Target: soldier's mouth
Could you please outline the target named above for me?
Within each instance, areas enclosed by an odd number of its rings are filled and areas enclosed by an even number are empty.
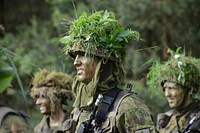
[[[83,71],[82,69],[78,69],[77,71],[77,75],[81,75]]]
[[[173,100],[172,99],[168,99],[168,103],[171,103],[169,104],[173,103]]]
[[[45,109],[45,107],[41,106],[40,109],[40,111],[44,111]]]

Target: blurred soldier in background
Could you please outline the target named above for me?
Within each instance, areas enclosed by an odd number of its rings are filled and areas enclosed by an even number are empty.
[[[0,133],[32,133],[32,130],[28,123],[28,117],[25,113],[21,111],[17,111],[12,109],[11,108],[4,105],[0,105]]]
[[[32,133],[32,130],[28,123],[28,116],[22,111],[18,111],[11,108],[5,105],[1,104],[0,105],[0,133]],[[0,65],[0,86],[1,84],[0,89],[0,93],[4,91],[10,83],[12,79],[13,73],[13,72],[12,68],[7,65],[6,63],[1,60]]]
[[[43,115],[43,117],[40,123],[35,127],[34,132],[37,133],[53,133],[62,132],[62,125],[65,120],[69,117],[70,107],[66,110],[63,109],[63,104],[66,104],[73,100],[73,96],[71,90],[71,77],[68,75],[61,72],[51,71],[52,72],[45,70],[47,69],[41,69],[40,71],[35,74],[33,79],[32,82],[33,87],[31,89],[30,95],[35,100],[37,105],[40,107],[40,111]]]
[[[158,127],[161,133],[188,133],[190,132],[195,133],[200,132],[200,101],[194,98],[194,94],[199,90],[200,84],[200,60],[186,55],[181,53],[179,48],[176,52],[169,50],[171,54],[171,58],[164,63],[157,62],[151,67],[147,79],[149,85],[151,89],[157,88],[161,83],[161,87],[170,107],[173,109],[167,112],[159,114],[157,120]]]

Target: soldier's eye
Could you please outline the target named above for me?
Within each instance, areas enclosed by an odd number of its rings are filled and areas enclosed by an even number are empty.
[[[46,96],[47,95],[43,94],[42,93],[41,98],[46,98]]]
[[[37,95],[34,96],[35,99],[38,99],[39,97],[38,93]]]
[[[176,90],[176,88],[174,87],[169,87],[169,90]]]

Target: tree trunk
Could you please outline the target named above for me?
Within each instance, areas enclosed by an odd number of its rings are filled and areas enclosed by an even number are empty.
[[[164,60],[167,59],[167,50],[169,46],[168,45],[167,29],[167,19],[165,15],[162,17],[163,28],[162,26],[162,35],[161,39],[162,47],[162,55]]]

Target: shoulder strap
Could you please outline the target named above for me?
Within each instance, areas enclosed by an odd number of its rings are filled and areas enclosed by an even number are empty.
[[[3,120],[8,114],[12,114],[20,117],[24,119],[27,124],[28,121],[28,119],[27,121],[28,117],[25,113],[26,112],[21,111],[17,111],[8,107],[7,107],[3,105],[1,105],[0,108],[0,125],[2,125]]]
[[[134,94],[136,93],[132,92],[124,90],[125,91],[121,91],[116,98],[114,103],[112,107],[113,112],[114,110],[114,115],[116,115],[118,111],[118,109],[122,100],[126,97],[134,93]]]
[[[118,112],[119,107],[123,99],[128,96],[134,93],[135,95],[136,93],[130,91],[124,90],[120,92],[119,93],[114,102],[111,108],[111,112],[115,112],[111,115],[114,116],[116,116]],[[114,119],[113,124],[113,128],[114,126],[113,131],[114,132],[118,132],[118,130],[116,126],[116,119]]]
[[[77,108],[76,107],[73,111],[73,115],[72,118],[76,121],[78,121],[79,117],[81,113],[81,110]]]
[[[188,117],[187,121],[184,126],[184,129],[183,129],[185,132],[190,130],[194,131],[192,130],[197,131],[198,130],[199,132],[200,128],[199,126],[200,120],[200,106],[196,106],[195,108],[190,111],[189,118]]]
[[[3,120],[5,117],[7,115],[11,113],[17,115],[18,115],[17,111],[14,110],[10,108],[5,106],[1,106],[0,109],[0,125],[2,125]]]
[[[95,116],[95,126],[97,127],[101,127],[102,121],[103,123],[106,119],[106,117],[108,113],[111,106],[118,94],[118,93],[122,91],[121,89],[115,88],[117,89],[113,89],[103,96],[103,98],[102,102],[99,107]]]

